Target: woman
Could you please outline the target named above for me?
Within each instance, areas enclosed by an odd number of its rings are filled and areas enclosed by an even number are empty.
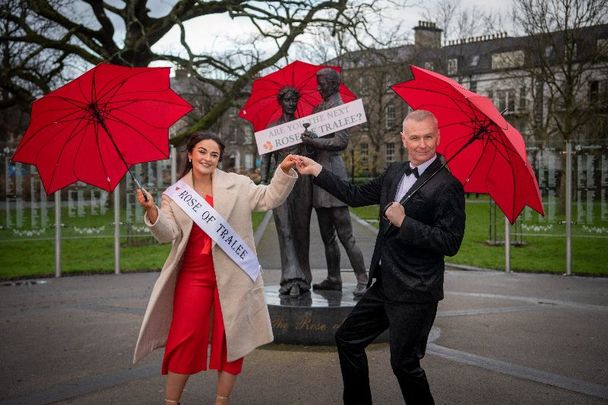
[[[255,281],[216,243],[211,241],[209,237],[178,204],[178,199],[165,193],[160,208],[156,206],[148,192],[145,200],[142,190],[137,190],[137,199],[145,210],[144,220],[159,243],[173,242],[173,246],[152,292],[135,349],[134,363],[156,348],[166,346],[161,372],[167,375],[165,404],[178,404],[185,385],[190,375],[207,369],[207,346],[211,345],[209,368],[218,370],[216,404],[226,405],[242,366],[243,357],[258,346],[271,342],[273,338],[270,320],[264,297],[262,277],[258,275]],[[295,160],[289,155],[282,161],[269,185],[255,185],[248,177],[224,172],[216,167],[223,157],[224,145],[218,137],[209,133],[195,133],[187,142],[188,162],[178,183],[187,185],[200,200],[205,199],[232,228],[254,254],[254,245],[251,212],[268,210],[280,205],[287,197],[298,177],[294,170]]]

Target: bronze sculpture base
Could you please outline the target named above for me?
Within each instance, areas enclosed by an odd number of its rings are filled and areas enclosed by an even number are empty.
[[[275,343],[315,345],[335,345],[334,334],[342,322],[350,312],[358,300],[353,294],[356,284],[352,283],[343,283],[341,291],[310,291],[295,297],[287,295],[279,295],[279,285],[269,285],[265,287],[265,295],[272,323]],[[388,342],[388,331],[378,337],[374,342]]]

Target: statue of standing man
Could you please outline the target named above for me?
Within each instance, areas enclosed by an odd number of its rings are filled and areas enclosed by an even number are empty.
[[[310,228],[310,220],[312,208],[312,181],[311,176],[299,176],[294,188],[284,203],[272,211],[279,242],[282,269],[279,293],[294,297],[309,291],[312,278],[309,260]],[[261,179],[263,184],[268,184],[278,164],[289,154],[302,154],[306,155],[302,143],[263,155],[261,163]],[[269,124],[270,127],[282,124],[295,119],[295,114],[300,95],[294,87],[285,86],[279,92],[277,97],[282,109],[282,116],[277,120]]]
[[[313,284],[313,290],[342,290],[342,283],[340,269],[340,250],[336,238],[336,234],[344,247],[356,276],[357,285],[353,295],[360,296],[365,292],[368,279],[362,252],[355,242],[349,210],[347,205],[316,185],[313,185],[313,194],[312,203],[317,215],[321,236],[324,244],[328,271],[327,278],[318,284]],[[346,167],[339,153],[347,148],[348,140],[348,134],[346,130],[341,130],[320,138],[310,131],[306,130],[302,135],[302,143],[308,147],[312,147],[316,153],[316,161],[322,165],[324,169],[329,170],[342,179],[348,179]],[[314,108],[313,113],[325,110],[343,104],[339,91],[341,80],[338,72],[330,68],[325,68],[317,71],[317,86],[323,101]]]

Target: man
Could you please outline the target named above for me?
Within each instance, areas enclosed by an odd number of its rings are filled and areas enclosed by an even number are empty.
[[[336,238],[336,234],[344,247],[357,278],[357,285],[353,293],[357,296],[361,296],[365,292],[368,281],[362,252],[356,244],[353,234],[350,213],[346,204],[320,188],[315,186],[313,190],[313,205],[317,215],[321,236],[324,244],[328,271],[328,277],[321,282],[313,285],[313,290],[342,290],[342,284],[340,269],[340,250]],[[347,171],[339,153],[347,147],[348,137],[346,130],[341,130],[320,138],[308,130],[302,134],[302,143],[309,149],[313,149],[317,160],[326,170],[331,172],[340,179],[347,179]],[[325,68],[317,71],[317,86],[323,101],[313,109],[313,114],[343,104],[339,91],[341,82],[339,74],[331,68]]]
[[[443,298],[444,256],[451,256],[457,253],[464,235],[465,219],[463,186],[441,164],[441,157],[435,153],[440,137],[436,118],[429,111],[417,110],[408,114],[403,123],[402,140],[410,161],[391,164],[382,175],[361,186],[354,186],[339,179],[310,159],[299,156],[298,171],[316,176],[313,182],[352,206],[379,204],[381,208],[386,207],[384,215],[380,215],[380,226],[370,268],[370,280],[376,280],[335,333],[344,384],[344,404],[372,404],[365,347],[386,329],[390,329],[391,366],[398,380],[405,402],[409,404],[434,404],[424,371],[419,364],[425,353],[427,339],[436,315],[438,301]],[[432,180],[413,193],[428,178]]]

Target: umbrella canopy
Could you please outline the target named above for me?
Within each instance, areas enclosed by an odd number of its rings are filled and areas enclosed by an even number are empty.
[[[33,102],[30,124],[13,157],[13,161],[36,165],[47,194],[51,194],[77,181],[81,181],[111,192],[133,164],[169,158],[168,128],[193,108],[188,103],[170,89],[169,68],[126,67],[108,64],[100,64],[69,83]]]
[[[270,123],[280,118],[282,114],[282,109],[277,98],[278,92],[287,85],[294,88],[301,94],[298,102],[295,117],[300,118],[311,114],[314,107],[321,102],[322,98],[317,89],[316,73],[321,69],[330,68],[340,72],[340,68],[336,66],[315,65],[299,61],[295,61],[273,73],[256,79],[253,83],[250,97],[240,111],[239,116],[251,122],[256,132],[267,128]],[[355,100],[356,97],[342,82],[338,91],[345,103]]]
[[[445,156],[448,161],[450,170],[462,183],[466,192],[485,193],[489,194],[504,213],[512,224],[526,205],[544,215],[538,183],[528,160],[524,142],[521,134],[506,121],[494,106],[491,100],[466,89],[453,80],[434,72],[411,65],[413,79],[390,87],[413,108],[431,111],[437,117],[441,137],[438,152]]]

